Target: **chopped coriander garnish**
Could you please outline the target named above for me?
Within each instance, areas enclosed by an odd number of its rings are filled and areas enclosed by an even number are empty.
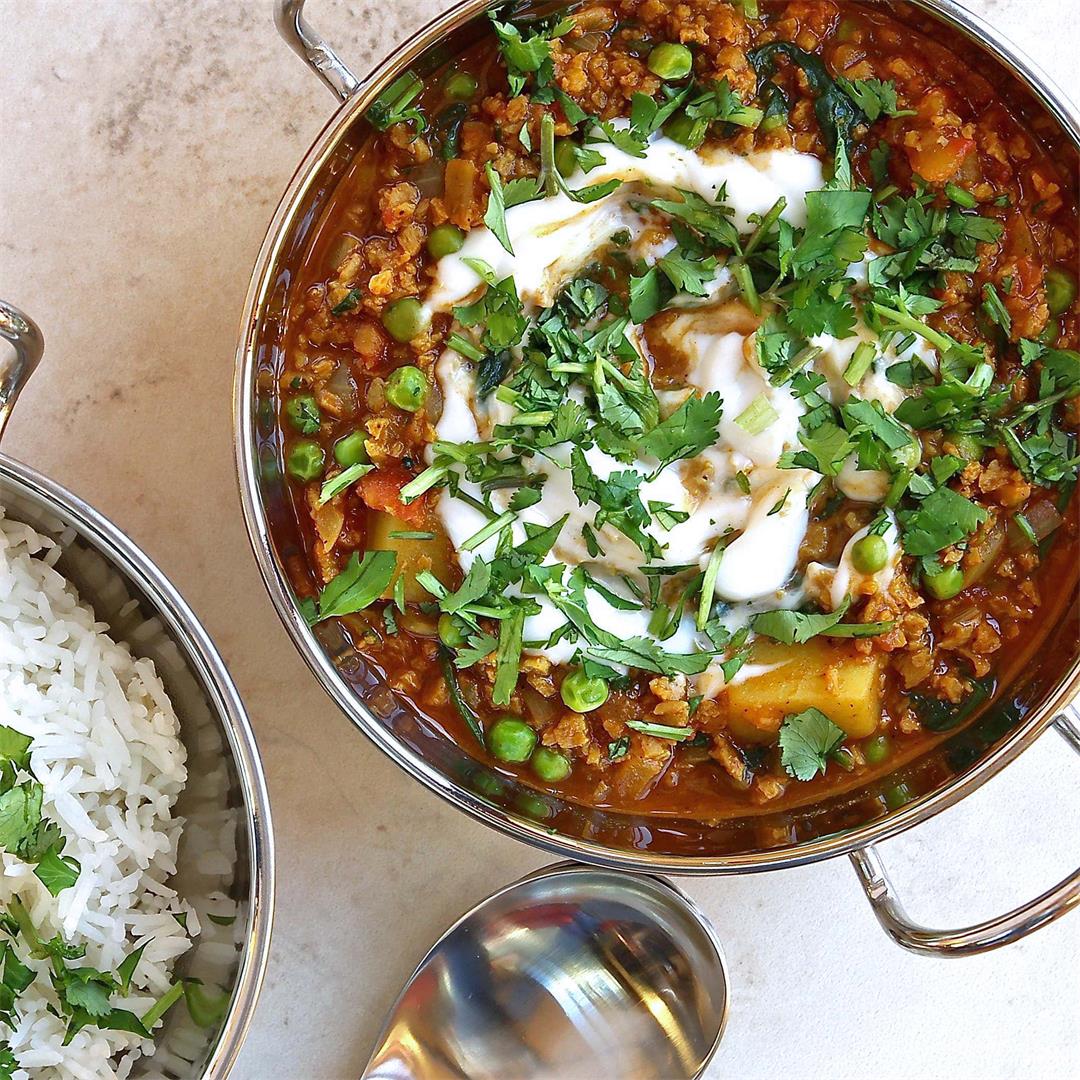
[[[843,374],[843,378],[847,385],[854,387],[859,385],[872,366],[877,351],[875,346],[870,342],[863,341],[857,346]]]
[[[696,734],[692,728],[683,728],[634,720],[628,720],[625,725],[635,731],[657,738],[675,741],[681,741],[691,738]]]
[[[702,580],[701,593],[696,619],[697,630],[701,631],[705,629],[715,597],[715,586],[724,550],[726,545],[718,541],[710,555]]]
[[[479,530],[460,544],[460,548],[465,551],[471,551],[480,546],[487,540],[511,524],[516,518],[515,514],[508,510],[494,518],[486,524]]]
[[[394,530],[388,534],[391,539],[411,540],[426,541],[435,539],[435,533],[429,531],[411,530]]]
[[[500,625],[499,641],[496,656],[496,671],[491,700],[497,705],[507,705],[517,681],[522,647],[522,634],[525,616],[525,610],[519,606]]]
[[[368,463],[357,463],[345,469],[335,476],[322,484],[316,506],[322,506],[373,470],[375,466]]]
[[[829,758],[845,739],[845,732],[830,720],[826,715],[816,708],[810,708],[802,712],[786,717],[780,728],[778,739],[781,750],[781,763],[790,775],[801,781],[809,781],[820,773],[825,773]]]
[[[368,108],[365,115],[370,122],[380,131],[398,123],[411,122],[415,124],[417,133],[422,132],[426,126],[426,121],[419,109],[411,104],[423,89],[423,82],[419,75],[410,70],[405,72],[380,94]]]
[[[396,567],[397,557],[395,551],[367,551],[361,560],[359,552],[354,551],[345,567],[321,591],[318,601],[316,621],[360,611],[369,606],[380,597],[389,585]]]
[[[877,120],[880,115],[895,117],[916,115],[915,110],[903,110],[898,108],[895,86],[890,82],[874,79],[856,80],[852,81],[839,76],[835,81],[862,110],[870,122]]]
[[[489,160],[485,165],[485,172],[490,190],[488,205],[483,220],[508,254],[514,254],[508,233],[505,217],[506,210],[513,206],[532,201],[539,196],[539,190],[533,178],[518,178],[505,185]]]
[[[989,319],[1000,327],[1007,333],[1011,332],[1012,324],[1012,317],[1002,300],[995,287],[992,283],[988,282],[983,285],[983,296],[982,309]]]
[[[945,184],[944,190],[947,197],[956,204],[967,209],[974,209],[978,204],[977,199],[971,193],[951,182]]]
[[[915,511],[900,511],[898,516],[901,526],[904,550],[911,556],[931,555],[966,538],[987,520],[987,512],[963,496],[946,487],[939,487],[923,500]]]
[[[752,436],[760,434],[778,419],[779,415],[766,396],[762,394],[756,397],[751,403],[735,420],[735,424]]]

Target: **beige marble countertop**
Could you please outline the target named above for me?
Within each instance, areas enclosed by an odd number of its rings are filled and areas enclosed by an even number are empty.
[[[0,294],[38,318],[48,341],[47,358],[13,418],[4,449],[65,484],[110,516],[165,569],[203,619],[232,670],[251,715],[268,774],[278,847],[278,910],[266,987],[236,1077],[349,1078],[359,1074],[385,1009],[431,940],[469,904],[548,859],[479,826],[422,789],[355,732],[309,675],[271,610],[246,543],[233,472],[230,397],[235,336],[251,264],[274,206],[296,162],[333,111],[333,99],[276,37],[268,0],[98,0],[0,0]],[[845,859],[772,875],[682,882],[724,938],[731,968],[732,1012],[727,1037],[709,1075],[750,1078],[1029,1077],[1080,1070],[1080,914],[1064,920],[1023,942],[985,957],[949,962],[910,957],[881,935]],[[1076,863],[1077,764],[1052,735],[961,805],[886,847],[913,913],[934,924],[985,917],[1040,891]],[[312,17],[360,72],[447,0],[311,0]],[[1062,0],[969,0],[1075,92],[1080,7]]]

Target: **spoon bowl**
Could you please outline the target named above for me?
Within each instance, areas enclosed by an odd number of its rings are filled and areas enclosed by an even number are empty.
[[[728,1002],[726,966],[716,934],[690,901],[670,883],[659,878],[564,863],[544,869],[502,889],[473,907],[449,929],[422,960],[392,1009],[364,1075],[367,1080],[451,1080],[545,1080],[606,1076],[637,1080],[699,1077],[717,1048],[725,1026]]]

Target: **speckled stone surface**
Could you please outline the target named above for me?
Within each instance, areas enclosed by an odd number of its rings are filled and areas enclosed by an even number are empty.
[[[483,829],[426,792],[357,734],[312,679],[276,621],[247,547],[233,474],[230,396],[235,336],[250,268],[273,208],[297,161],[335,108],[332,98],[276,37],[268,1],[0,0],[0,293],[38,318],[48,339],[48,356],[12,421],[4,447],[94,503],[139,542],[176,582],[215,638],[247,702],[269,776],[278,846],[278,911],[266,988],[235,1077],[349,1078],[359,1075],[385,1010],[431,940],[469,904],[547,860],[537,852]],[[1071,1074],[1080,1068],[1080,915],[1074,915],[1020,944],[981,958],[947,962],[910,957],[881,934],[845,860],[765,876],[683,881],[723,936],[731,968],[732,1012],[727,1038],[708,1075],[719,1078],[1004,1078]],[[1052,735],[964,803],[885,848],[912,912],[932,924],[986,917],[1040,891],[1076,863],[1077,763]],[[434,0],[311,0],[311,17],[360,72],[445,3]],[[1080,8],[1063,0],[970,0],[1075,93]]]

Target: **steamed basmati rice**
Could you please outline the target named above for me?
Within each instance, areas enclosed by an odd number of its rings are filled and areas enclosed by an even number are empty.
[[[183,823],[171,810],[188,777],[178,719],[150,660],[135,658],[127,646],[113,640],[54,567],[61,548],[24,524],[6,518],[0,506],[0,723],[32,738],[30,769],[43,787],[42,815],[58,825],[66,842],[62,853],[79,861],[78,880],[54,898],[34,873],[34,867],[7,851],[0,852],[0,912],[18,894],[42,940],[60,934],[68,944],[86,945],[86,956],[75,963],[112,973],[129,953],[147,941],[127,996],[113,995],[112,1005],[142,1016],[172,984],[172,966],[200,930],[196,914],[169,885]],[[139,1055],[153,1053],[153,1043],[135,1034],[86,1026],[62,1047],[67,1021],[49,1010],[60,1007],[49,977],[49,961],[30,959],[25,940],[0,933],[39,977],[16,998],[12,1030],[0,1023],[0,1043],[6,1041],[19,1065],[16,1077],[124,1078]]]

